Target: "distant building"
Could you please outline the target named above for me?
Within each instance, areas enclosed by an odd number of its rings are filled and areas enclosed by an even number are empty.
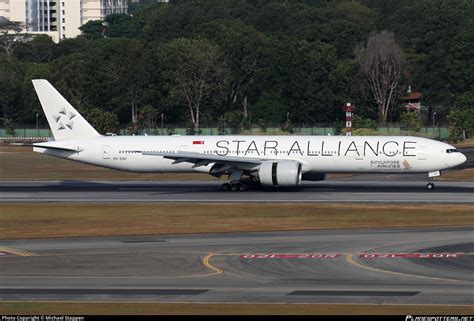
[[[84,24],[91,20],[103,20],[107,15],[115,13],[128,13],[128,0],[82,0],[82,24]]]
[[[415,111],[419,113],[421,110],[421,103],[422,93],[417,91],[412,91],[411,86],[409,86],[407,92],[406,96],[403,99],[404,105],[408,112],[409,111]]]
[[[24,32],[46,34],[52,37],[56,43],[61,39],[77,37],[80,33],[79,27],[91,20],[102,20],[108,15],[114,13],[128,13],[128,0],[0,0],[0,15],[11,21],[21,22],[26,26]]]
[[[0,16],[2,16],[7,19],[11,21],[17,21],[25,23],[26,21],[26,1],[8,0],[0,0]]]

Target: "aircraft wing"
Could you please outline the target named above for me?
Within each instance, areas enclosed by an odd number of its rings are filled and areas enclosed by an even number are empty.
[[[251,158],[231,156],[222,156],[211,154],[198,153],[194,152],[189,152],[179,151],[175,153],[149,152],[143,151],[142,154],[145,155],[156,156],[160,156],[165,158],[174,160],[173,164],[177,164],[183,162],[194,163],[193,168],[201,166],[206,166],[212,163],[226,165],[229,165],[225,168],[232,168],[251,169],[261,164],[263,160],[255,158]]]

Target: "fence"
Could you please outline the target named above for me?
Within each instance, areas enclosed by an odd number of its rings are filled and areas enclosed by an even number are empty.
[[[51,131],[49,128],[45,129],[27,128],[23,128],[15,129],[15,134],[13,135],[9,135],[7,134],[5,129],[4,128],[0,128],[0,137],[13,137],[11,136],[20,137],[51,137],[52,135]]]
[[[241,135],[250,135],[254,134],[257,135],[270,134],[268,135],[277,134],[291,134],[282,131],[280,127],[267,127],[265,131],[258,127],[254,127],[250,129],[241,130],[235,133],[235,131],[229,128],[224,129],[215,127],[203,127],[199,129],[199,135],[230,135],[234,134]],[[303,127],[299,128],[293,128],[293,134],[308,135],[328,135],[326,134],[335,135],[335,129],[331,127]],[[188,135],[189,129],[182,127],[173,128],[164,128],[163,131],[159,128],[149,130],[145,129],[140,130],[138,134],[161,135],[162,131],[164,135]],[[121,129],[120,135],[129,135],[127,129]]]
[[[423,127],[420,131],[416,132],[405,131],[399,127],[394,126],[392,127],[380,127],[376,134],[383,135],[404,136],[411,135],[443,140],[449,137],[449,127]],[[29,128],[21,128],[15,129],[15,135],[7,135],[5,128],[0,128],[0,137],[16,137],[20,138],[31,137],[53,137],[50,128],[43,129]],[[317,126],[307,127],[301,127],[295,126],[293,129],[293,134],[298,135],[335,135],[336,129],[332,127],[321,127]],[[186,135],[189,129],[182,127],[169,127],[162,130],[159,127],[152,130],[142,130],[137,134],[142,135],[146,134],[151,135],[161,135],[162,131],[164,135]],[[252,134],[258,135],[269,134],[267,135],[280,134],[289,134],[282,131],[280,127],[269,127],[264,131],[258,127],[254,127],[248,130],[242,131],[239,134],[253,135]],[[200,129],[200,135],[220,135],[223,130],[216,127],[204,127]],[[127,129],[121,129],[120,135],[129,135]],[[232,134],[232,129],[226,129],[224,134],[228,135]]]

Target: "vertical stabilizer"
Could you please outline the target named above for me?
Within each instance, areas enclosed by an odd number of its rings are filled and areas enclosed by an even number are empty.
[[[47,80],[40,79],[36,80],[32,80],[36,92],[52,132],[55,140],[61,140],[80,139],[98,137],[102,136],[77,112],[77,111]]]

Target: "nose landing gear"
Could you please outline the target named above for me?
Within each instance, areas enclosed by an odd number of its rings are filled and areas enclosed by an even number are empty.
[[[429,176],[428,180],[428,184],[426,186],[427,190],[432,191],[430,190],[434,190],[435,186],[433,182],[434,178],[440,176],[440,171],[437,171],[433,172],[429,172],[428,175]]]

